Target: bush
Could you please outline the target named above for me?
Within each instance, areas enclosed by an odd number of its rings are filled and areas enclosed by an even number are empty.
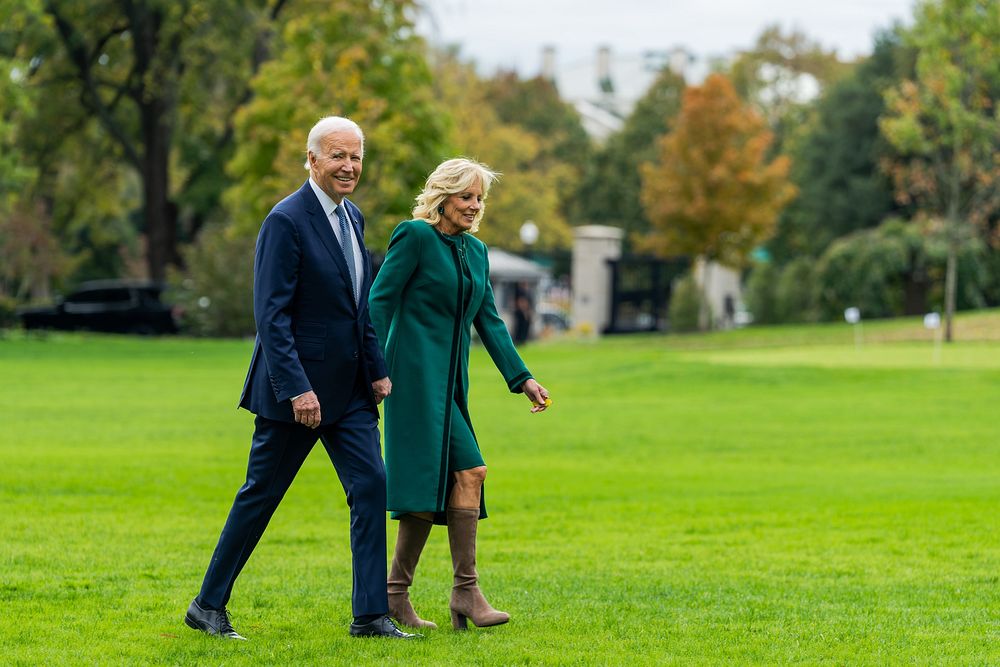
[[[235,235],[220,225],[207,228],[199,235],[197,242],[183,251],[186,272],[172,271],[170,277],[170,299],[182,309],[181,326],[186,333],[198,336],[237,337],[255,335],[252,298],[254,239],[243,235]]]
[[[686,332],[697,331],[699,327],[699,313],[702,300],[701,291],[690,272],[676,282],[673,288],[668,308],[669,329],[674,332]]]
[[[0,329],[12,327],[16,325],[18,321],[16,314],[17,303],[16,299],[0,293]]]
[[[914,303],[911,308],[905,308],[908,286],[926,283],[927,270],[929,261],[927,240],[918,225],[897,220],[890,220],[877,228],[863,231],[841,238],[831,244],[821,257],[816,268],[817,290],[816,298],[821,318],[833,320],[839,319],[847,307],[858,307],[864,317],[886,317],[903,315],[908,310],[926,311],[926,303]]]
[[[775,287],[775,311],[780,322],[810,322],[816,320],[815,295],[815,278],[814,259],[805,257],[801,257],[787,264],[782,271]]]
[[[779,321],[776,299],[776,292],[778,272],[772,262],[755,264],[748,278],[745,296],[747,307],[752,315],[754,324],[766,324],[775,323]]]

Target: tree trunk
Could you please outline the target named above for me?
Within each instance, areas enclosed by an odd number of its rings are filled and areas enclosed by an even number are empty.
[[[702,287],[699,308],[698,326],[700,331],[708,331],[712,325],[712,318],[711,307],[709,299],[710,265],[710,261],[707,257],[703,257],[702,262]]]
[[[957,167],[953,166],[951,171],[946,223],[947,243],[947,256],[945,286],[945,342],[953,342],[953,320],[956,303],[957,279],[957,262],[959,239],[959,222],[960,182]]]
[[[956,225],[956,221],[949,221],[949,235],[947,255],[945,286],[945,342],[953,342],[953,318],[955,310],[957,283],[957,265],[958,243]]]
[[[165,281],[167,264],[176,263],[177,254],[176,220],[172,220],[174,208],[169,199],[169,158],[170,132],[161,101],[155,100],[142,108],[142,128],[145,144],[142,173],[144,193],[144,212],[147,241],[147,263],[149,279],[159,282]]]

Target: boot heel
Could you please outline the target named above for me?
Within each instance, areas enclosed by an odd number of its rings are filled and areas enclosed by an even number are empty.
[[[467,621],[467,617],[459,613],[454,610],[451,610],[452,623],[455,630],[468,630]]]

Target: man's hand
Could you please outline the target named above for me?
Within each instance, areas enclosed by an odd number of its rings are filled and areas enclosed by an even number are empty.
[[[389,377],[385,377],[372,383],[372,388],[377,404],[381,403],[383,399],[391,394],[392,384]]]
[[[321,422],[321,415],[320,404],[315,393],[311,390],[291,400],[295,421],[304,425],[310,428],[315,428],[319,426]]]

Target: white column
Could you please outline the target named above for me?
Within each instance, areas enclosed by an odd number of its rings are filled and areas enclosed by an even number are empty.
[[[572,323],[577,330],[595,335],[600,334],[609,323],[611,298],[611,269],[607,262],[621,257],[623,229],[605,226],[583,226],[574,228],[574,241],[572,257]]]

